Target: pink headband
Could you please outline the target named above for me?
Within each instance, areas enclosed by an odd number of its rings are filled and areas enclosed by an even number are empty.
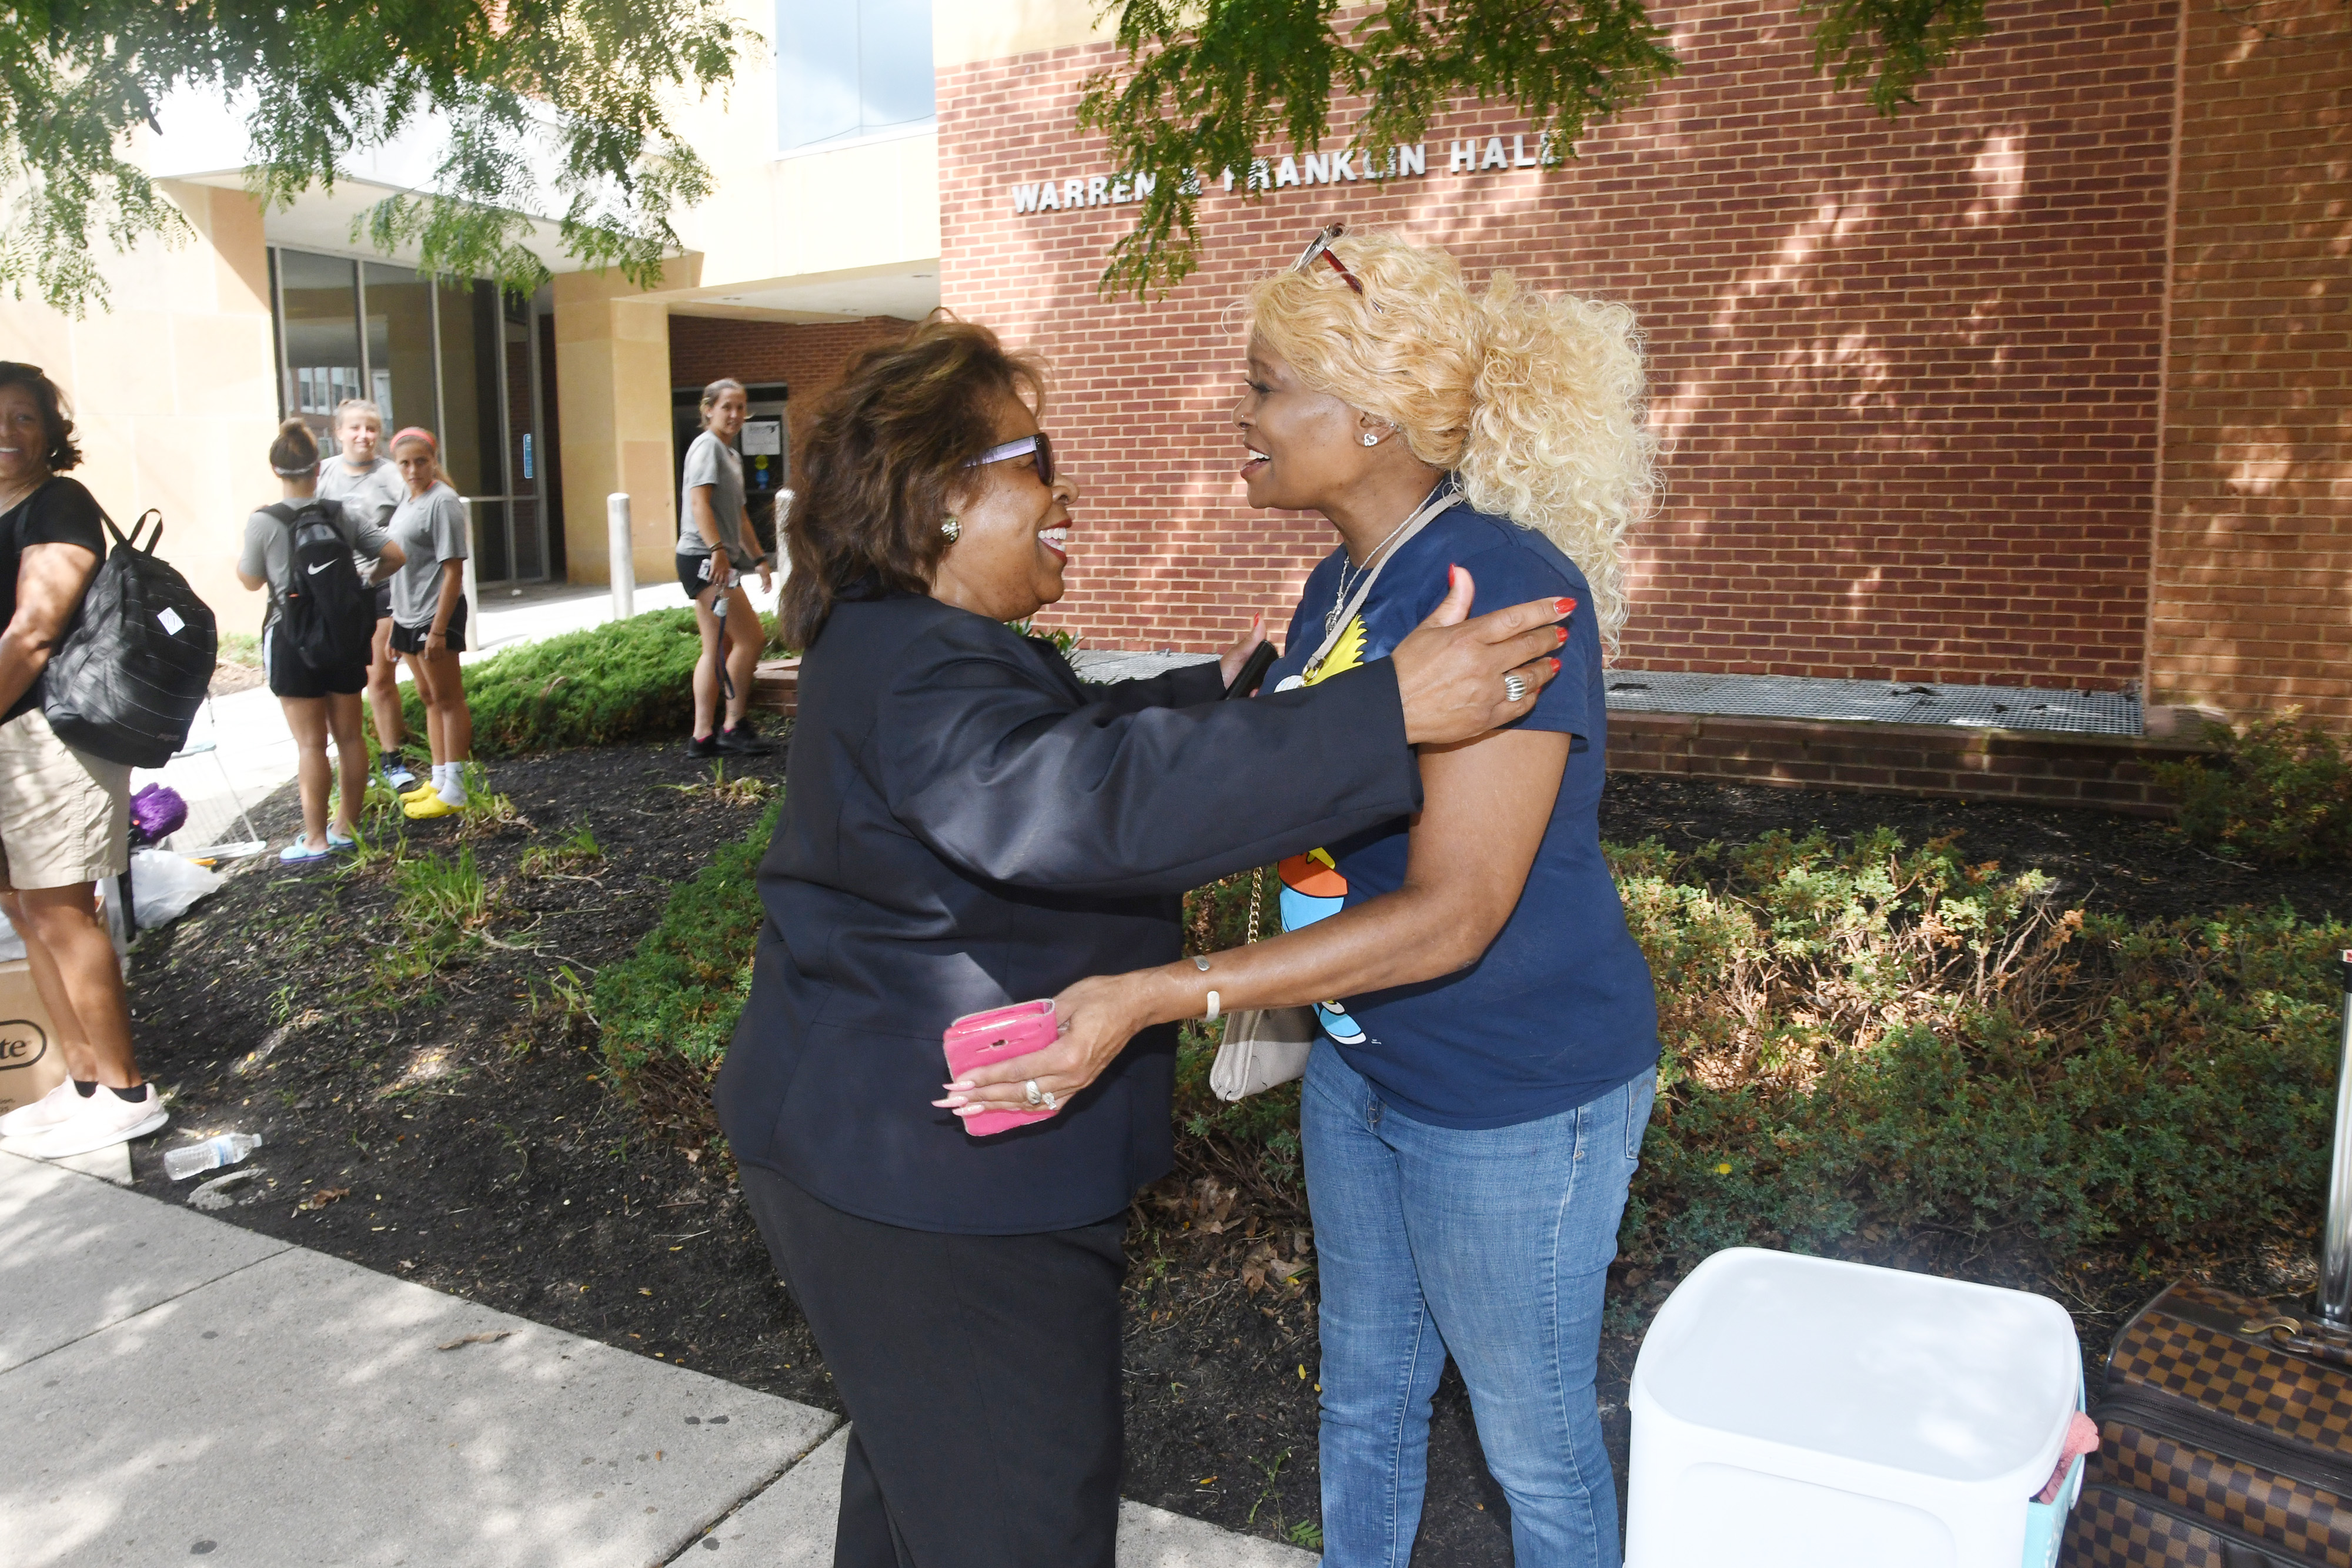
[[[415,441],[423,443],[437,459],[437,443],[432,433],[420,427],[412,426],[404,428],[394,435],[389,448],[396,453],[398,446],[406,442]]]

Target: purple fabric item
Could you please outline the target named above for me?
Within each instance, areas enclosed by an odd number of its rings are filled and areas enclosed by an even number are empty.
[[[130,802],[131,842],[141,845],[153,844],[185,824],[188,813],[185,800],[175,789],[158,784],[151,784],[134,794]]]

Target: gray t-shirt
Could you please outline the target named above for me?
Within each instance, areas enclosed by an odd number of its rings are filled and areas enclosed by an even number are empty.
[[[317,494],[320,498],[346,503],[346,510],[380,527],[387,527],[392,514],[408,492],[395,465],[387,458],[376,457],[366,470],[353,473],[340,456],[323,459],[319,465]]]
[[[407,486],[393,461],[383,457],[373,459],[369,467],[354,474],[339,455],[322,459],[319,465],[316,493],[320,498],[343,503],[350,514],[386,528],[394,511],[407,494]],[[373,564],[373,558],[354,555],[354,564],[364,580]]]
[[[247,576],[265,578],[270,590],[267,622],[275,623],[293,570],[291,526],[267,510],[257,510],[248,519],[237,569]],[[354,517],[348,507],[336,500],[323,500],[321,509],[326,518],[352,548],[355,559],[372,568],[388,537],[386,529],[373,521]],[[285,504],[299,508],[306,503],[291,500]]]
[[[436,482],[424,496],[404,497],[393,514],[388,533],[405,553],[405,563],[390,578],[393,620],[404,628],[429,628],[439,601],[442,562],[466,558],[469,554],[464,514],[457,493],[444,482]]]
[[[744,538],[744,486],[740,455],[706,429],[690,444],[682,473],[679,511],[681,528],[677,554],[699,557],[712,553],[693,515],[690,494],[697,486],[710,486],[709,498],[720,537],[737,570],[754,569],[761,559],[757,548]]]

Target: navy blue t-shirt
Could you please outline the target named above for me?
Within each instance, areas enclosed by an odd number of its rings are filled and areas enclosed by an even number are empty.
[[[1468,969],[1434,980],[1339,999],[1318,1008],[1318,1019],[1349,1064],[1372,1082],[1385,1102],[1412,1119],[1454,1129],[1492,1128],[1536,1120],[1584,1105],[1655,1065],[1658,1051],[1654,985],[1599,849],[1597,812],[1604,780],[1606,720],[1601,648],[1588,584],[1574,564],[1545,537],[1464,504],[1453,507],[1398,549],[1319,670],[1301,670],[1323,640],[1325,619],[1337,602],[1342,549],[1310,574],[1279,660],[1261,689],[1313,682],[1389,654],[1444,598],[1449,563],[1464,567],[1475,580],[1475,614],[1553,595],[1577,600],[1559,672],[1519,726],[1570,734],[1574,738],[1552,814],[1518,904],[1480,960]],[[1408,860],[1408,821],[1402,819],[1281,863],[1283,927],[1292,930],[1402,886]]]

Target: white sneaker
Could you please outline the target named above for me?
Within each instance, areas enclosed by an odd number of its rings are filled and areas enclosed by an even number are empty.
[[[71,1079],[68,1078],[41,1097],[0,1116],[0,1138],[27,1137],[56,1126],[69,1119],[85,1103]]]
[[[57,1159],[81,1155],[151,1134],[163,1127],[169,1119],[152,1082],[142,1084],[141,1099],[127,1101],[104,1085],[86,1100],[78,1098],[67,1119],[32,1139],[25,1151],[38,1158]]]

